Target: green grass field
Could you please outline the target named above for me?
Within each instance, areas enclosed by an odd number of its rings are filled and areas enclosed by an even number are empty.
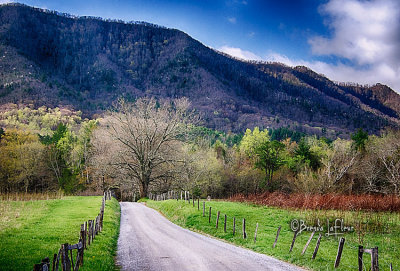
[[[63,199],[31,201],[0,201],[0,270],[32,270],[35,263],[40,263],[41,259],[47,256],[52,259],[53,254],[57,252],[63,242],[73,244],[78,243],[80,226],[83,222],[96,217],[101,205],[101,197],[64,197]],[[118,202],[114,199],[111,201],[107,201],[104,215],[103,230],[85,252],[84,263],[81,270],[116,270],[114,259],[116,251],[119,226],[120,211]]]
[[[195,207],[181,201],[170,200],[157,202],[148,200],[146,204],[150,207],[157,209],[173,222],[181,226],[210,235],[258,252],[270,255],[293,264],[315,270],[334,270],[334,263],[338,248],[338,238],[332,237],[323,237],[315,260],[310,260],[315,247],[318,234],[313,238],[305,254],[301,255],[302,250],[310,235],[310,232],[303,232],[297,238],[292,252],[288,253],[294,235],[290,228],[290,222],[294,219],[304,219],[309,220],[316,217],[322,219],[321,224],[326,226],[325,218],[344,218],[347,225],[357,227],[347,223],[355,223],[360,217],[367,231],[375,231],[375,233],[369,232],[359,234],[355,231],[344,235],[346,240],[341,261],[338,270],[358,270],[357,256],[359,240],[363,240],[364,248],[379,246],[379,263],[381,270],[389,270],[389,264],[393,263],[394,270],[398,270],[400,266],[400,256],[398,248],[400,247],[400,223],[399,214],[382,213],[378,214],[329,211],[301,211],[281,209],[273,207],[256,206],[243,203],[216,201],[206,202],[206,217],[202,213],[202,200],[200,204],[200,211]],[[272,249],[278,226],[283,226],[276,248]],[[242,237],[242,218],[246,218],[246,230],[248,237],[245,241]],[[365,271],[370,269],[370,254],[364,254]],[[257,238],[258,242],[254,243],[254,235],[256,223],[259,223]],[[236,217],[236,233],[234,237],[232,231],[233,225],[232,221],[234,216]],[[218,229],[215,228],[217,211],[221,212]],[[208,221],[208,212],[210,205],[212,209],[211,225]],[[227,233],[224,233],[224,217],[227,213]]]

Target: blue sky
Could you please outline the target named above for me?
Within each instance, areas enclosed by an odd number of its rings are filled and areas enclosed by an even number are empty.
[[[78,15],[87,15],[131,21],[144,21],[182,30],[208,46],[240,58],[283,62],[289,66],[305,65],[320,73],[327,75],[331,80],[372,84],[379,82],[387,84],[400,92],[400,1],[394,0],[244,0],[199,0],[195,1],[129,0],[102,1],[98,0],[20,0],[25,4]]]

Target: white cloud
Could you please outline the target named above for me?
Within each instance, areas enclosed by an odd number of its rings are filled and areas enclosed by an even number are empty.
[[[309,40],[313,53],[320,55],[335,55],[354,60],[359,64],[365,64],[374,63],[377,61],[387,60],[388,56],[393,55],[394,51],[398,52],[400,41],[399,30],[400,5],[396,2],[392,0],[376,0],[361,2],[357,0],[332,0],[321,7],[321,13],[328,16],[329,27],[333,30],[333,38],[327,38],[319,36],[314,37]]]
[[[263,58],[251,52],[238,48],[225,46],[218,49],[233,56],[247,60],[263,60],[280,62],[290,66],[296,66],[301,65],[306,66],[317,72],[326,75],[330,80],[366,84],[384,83],[400,93],[400,1],[394,0],[372,0],[368,1],[354,0],[331,0],[326,4],[320,7],[320,13],[326,17],[326,21],[332,32],[332,37],[315,36],[309,39],[312,53],[317,56],[334,56],[340,59],[346,59],[346,64],[340,61],[335,64],[318,61],[309,61],[298,59],[291,59],[284,55],[273,52]]]
[[[332,37],[315,36],[308,40],[312,53],[316,56],[334,56],[340,59],[346,59],[345,63],[341,62],[334,64],[321,61],[308,61],[300,59],[291,59],[284,55],[274,52],[262,57],[252,52],[234,47],[224,46],[217,50],[243,60],[263,60],[280,62],[292,67],[301,65],[306,66],[317,72],[326,75],[330,80],[366,84],[384,83],[400,93],[400,0],[372,0],[368,1],[358,0],[331,0],[326,4],[320,7],[321,14],[325,16],[326,22],[332,33]],[[228,18],[232,23],[236,22],[236,18]],[[279,26],[283,28],[284,24]]]
[[[287,56],[276,53],[271,53],[266,58],[266,60],[282,63],[292,67],[297,66],[306,66],[318,73],[323,74],[332,80],[343,82],[351,82],[365,84],[370,84],[381,83],[386,84],[398,91],[400,90],[400,83],[399,81],[400,69],[394,70],[386,64],[374,65],[367,69],[365,69],[354,67],[340,63],[335,65],[320,61],[316,61],[294,60],[287,57]]]
[[[245,60],[262,60],[262,57],[259,56],[249,51],[243,50],[240,48],[231,47],[227,46],[223,46],[217,49],[217,50],[230,55],[234,57],[239,58]]]
[[[7,0],[0,0],[0,5],[3,4],[14,2],[15,1]]]
[[[366,69],[351,66],[340,63],[336,64],[336,65],[320,61],[308,61],[300,59],[292,59],[284,55],[277,53],[270,53],[266,56],[262,57],[250,51],[247,51],[240,48],[226,46],[216,49],[237,58],[245,60],[256,60],[258,61],[262,60],[282,63],[291,67],[300,66],[304,66],[308,67],[316,72],[324,75],[330,79],[336,81],[345,82],[349,82],[372,85],[378,83],[382,83],[387,85],[398,91],[400,90],[400,68],[395,70],[386,64],[374,65]]]
[[[315,36],[308,40],[313,54],[321,56],[330,55],[346,59],[352,62],[353,66],[347,66],[342,64],[332,65],[327,64],[323,65],[320,64],[316,65],[320,72],[324,73],[335,80],[365,83],[381,82],[387,84],[400,92],[400,2],[396,0],[373,0],[369,1],[351,0],[331,0],[326,4],[320,7],[321,14],[327,16],[326,22],[332,32],[332,37]]]
[[[216,49],[237,58],[245,60],[269,61],[282,63],[291,67],[300,66],[304,66],[308,67],[316,72],[324,75],[330,79],[336,81],[345,82],[349,82],[372,85],[378,83],[386,84],[398,92],[400,91],[400,67],[396,71],[387,64],[373,65],[366,69],[358,67],[354,67],[340,63],[336,64],[336,65],[320,61],[308,61],[300,59],[292,59],[284,55],[277,53],[271,53],[264,57],[262,57],[250,51],[247,51],[240,48],[225,46]]]
[[[231,17],[227,19],[229,20],[228,21],[233,24],[236,24],[237,20],[236,17]]]

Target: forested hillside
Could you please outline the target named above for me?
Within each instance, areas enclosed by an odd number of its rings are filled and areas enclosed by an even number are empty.
[[[294,130],[331,137],[340,136],[347,137],[359,127],[374,133],[387,126],[399,126],[400,96],[384,85],[365,86],[335,83],[305,67],[291,68],[278,63],[243,62],[232,58],[207,47],[179,30],[169,29],[146,23],[126,23],[118,21],[108,21],[97,18],[79,17],[37,9],[18,4],[0,5],[0,104],[3,111],[12,104],[32,105],[36,108],[45,105],[49,107],[60,106],[82,111],[84,117],[92,117],[103,112],[121,96],[131,101],[140,96],[152,96],[160,98],[171,98],[188,97],[194,107],[203,115],[204,125],[210,128],[226,131],[242,132],[255,126],[273,128],[290,126]]]

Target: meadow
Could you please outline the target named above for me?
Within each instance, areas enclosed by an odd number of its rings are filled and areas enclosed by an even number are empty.
[[[326,210],[297,210],[263,206],[246,203],[219,201],[206,201],[206,208],[205,217],[203,217],[202,202],[200,200],[200,210],[197,209],[197,201],[195,207],[186,202],[173,200],[159,201],[147,200],[146,205],[163,213],[171,221],[183,227],[209,235],[223,240],[258,252],[263,253],[308,269],[317,270],[335,270],[334,264],[338,248],[339,237],[345,237],[346,240],[340,265],[336,270],[358,270],[358,247],[361,243],[365,248],[379,246],[379,265],[382,270],[388,270],[391,262],[395,271],[400,267],[398,248],[400,244],[400,213],[378,212],[361,212]],[[316,233],[304,255],[300,255],[304,246],[310,236],[311,232],[302,232],[297,238],[291,253],[289,250],[294,234],[289,223],[294,219],[305,220],[307,224],[313,225],[317,218],[324,227],[323,235],[318,253],[315,259],[311,259],[316,244],[318,233]],[[338,237],[333,236],[325,237],[327,223],[326,219],[333,223],[336,218],[343,219],[345,225],[354,227],[354,231],[346,233]],[[368,254],[364,254],[364,270],[369,270],[371,261]],[[247,239],[242,238],[242,218],[246,218],[246,227]],[[276,247],[272,248],[276,235],[277,230],[280,225],[282,229]],[[227,214],[227,233],[224,232],[224,214]],[[233,217],[236,217],[236,234],[233,236]],[[256,224],[258,223],[257,241],[253,242]],[[219,226],[216,230],[217,211],[220,211]],[[209,223],[208,215],[209,207],[212,207],[211,223]]]
[[[34,264],[39,263],[45,257],[52,259],[53,254],[57,252],[63,242],[73,244],[78,243],[80,226],[83,222],[96,217],[100,209],[102,197],[81,197],[73,196],[60,199],[29,201],[0,201],[0,262],[1,270],[32,270]],[[113,199],[106,202],[103,225],[103,230],[85,252],[84,263],[80,270],[117,270],[114,261],[118,239],[120,210],[117,200]]]

